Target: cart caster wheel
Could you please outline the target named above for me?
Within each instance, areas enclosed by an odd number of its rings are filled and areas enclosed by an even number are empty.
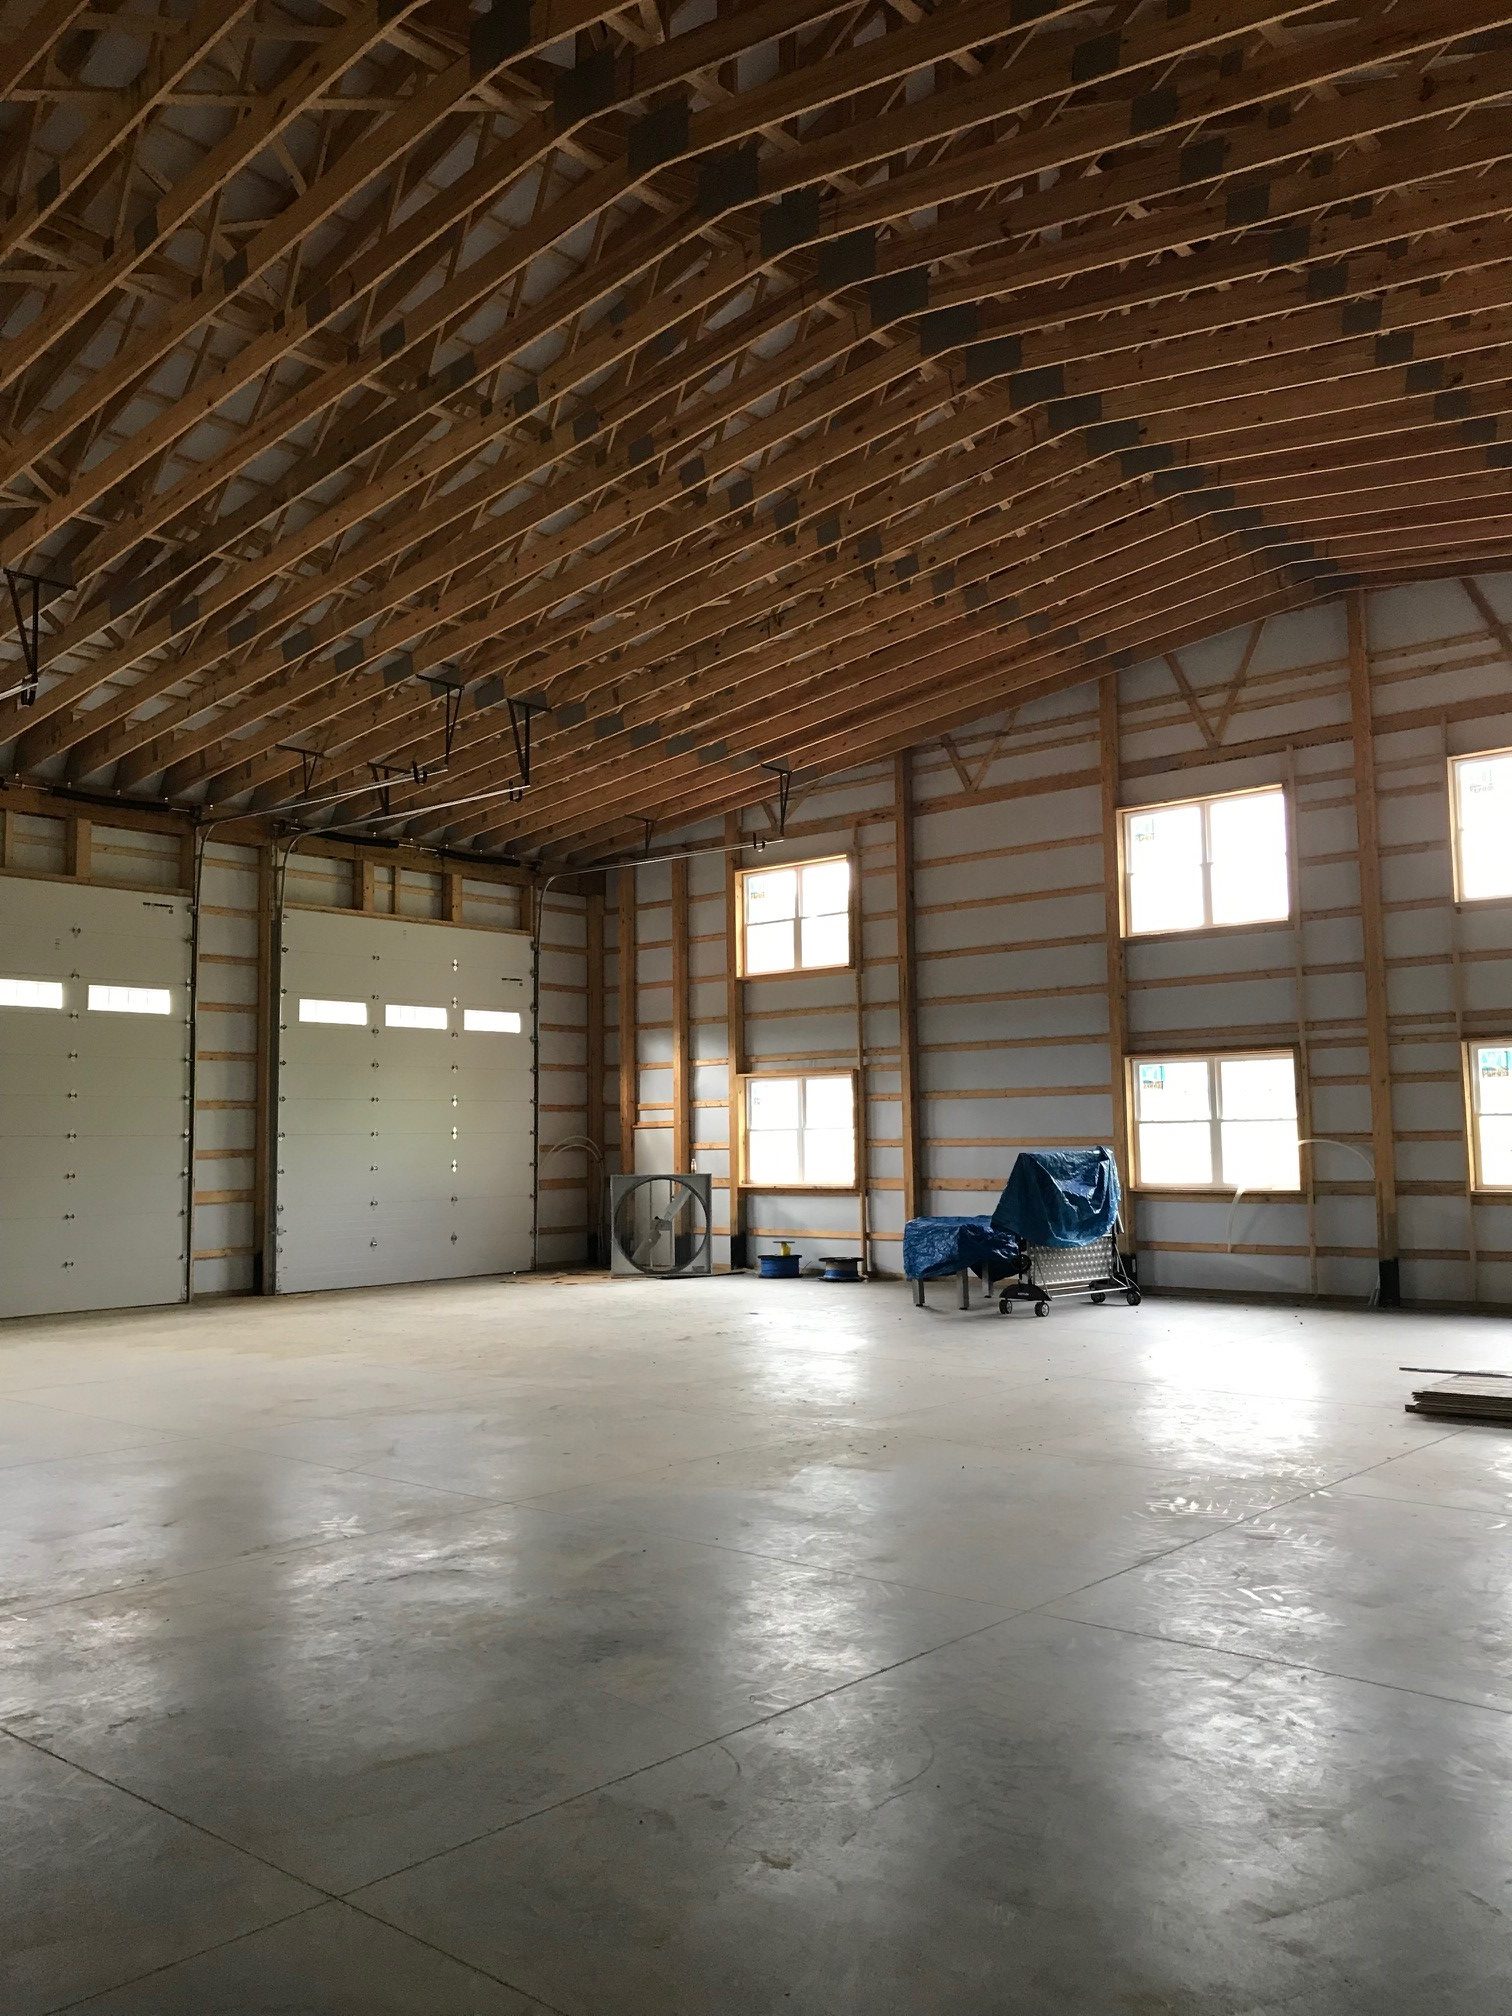
[[[1139,1306],[1142,1300],[1142,1292],[1136,1288],[1131,1288],[1126,1292],[1125,1299],[1128,1306],[1133,1307]]]
[[[1048,1316],[1050,1312],[1050,1302],[1043,1298],[1036,1301],[1035,1306],[1035,1315],[1042,1318]]]
[[[1011,1316],[1013,1312],[1011,1298],[1005,1294],[999,1297],[998,1306],[1000,1315]]]
[[[1099,1306],[1105,1303],[1106,1297],[1104,1293],[1093,1293],[1090,1298],[1092,1304]]]

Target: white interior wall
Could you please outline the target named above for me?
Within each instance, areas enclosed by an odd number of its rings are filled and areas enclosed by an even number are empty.
[[[1223,1201],[1184,1192],[1135,1199],[1134,1232],[1147,1282],[1246,1291],[1363,1295],[1375,1279],[1375,1213],[1368,1167],[1371,1127],[1345,608],[1334,601],[1238,630],[1118,674],[1116,751],[1104,751],[1095,685],[1031,702],[916,751],[912,757],[918,1070],[924,1211],[989,1211],[1021,1146],[1109,1142],[1114,1126],[1103,776],[1112,761],[1123,806],[1280,781],[1293,803],[1300,902],[1298,926],[1130,942],[1125,993],[1129,1049],[1297,1045],[1315,1135],[1310,1196]],[[1512,1206],[1469,1195],[1460,1051],[1467,1035],[1512,1035],[1512,905],[1454,906],[1445,756],[1512,743],[1512,577],[1487,576],[1382,589],[1364,597],[1378,784],[1403,1293],[1415,1300],[1512,1302]],[[794,791],[785,840],[769,842],[763,863],[852,851],[861,869],[861,1016],[851,973],[745,982],[747,1066],[845,1067],[864,1045],[867,1258],[881,1272],[899,1267],[902,1220],[894,764],[886,761]],[[689,862],[688,1087],[694,1163],[717,1181],[718,1258],[728,1259],[727,861],[714,854]],[[670,870],[660,863],[634,871],[637,1168],[671,1167],[674,1024]],[[792,1237],[808,1256],[861,1250],[863,1196],[748,1194],[745,1218],[753,1253]],[[606,972],[609,1135],[616,1140],[620,933],[610,892]],[[719,846],[726,830],[713,825],[661,837],[661,846]],[[741,830],[771,834],[770,818],[754,811]]]

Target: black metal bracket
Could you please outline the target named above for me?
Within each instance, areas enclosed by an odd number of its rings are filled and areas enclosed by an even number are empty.
[[[788,813],[792,781],[791,765],[786,760],[780,760],[762,762],[761,768],[778,777],[778,838],[783,837]]]
[[[507,703],[510,724],[519,773],[519,785],[522,793],[531,784],[532,742],[532,725],[535,714],[545,710],[534,703],[509,697]],[[512,790],[509,802],[518,802]]]
[[[299,758],[301,773],[300,797],[307,797],[311,791],[323,759],[323,752],[307,750],[296,745],[278,744],[278,748],[285,753],[295,754]]]
[[[47,588],[62,589],[72,585],[57,578],[7,566],[3,570],[23,659],[24,677],[17,693],[19,707],[28,708],[35,704],[40,673],[40,623],[42,589]]]
[[[454,739],[460,715],[464,688],[459,684],[448,684],[443,687],[444,706],[443,740],[444,762],[449,765],[452,756]]]
[[[641,820],[644,830],[643,853],[648,856],[651,851],[652,841],[656,822],[652,819],[642,816]]]

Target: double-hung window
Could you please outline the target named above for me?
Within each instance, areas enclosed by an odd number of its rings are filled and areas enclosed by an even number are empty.
[[[743,1080],[741,1180],[752,1188],[854,1190],[856,1183],[856,1084],[850,1071],[790,1075],[754,1074]]]
[[[1124,929],[1131,936],[1287,921],[1291,912],[1290,875],[1285,794],[1280,786],[1123,811]]]
[[[1512,750],[1487,752],[1451,759],[1451,794],[1456,898],[1460,901],[1479,901],[1512,896]]]
[[[1184,1189],[1299,1191],[1301,1184],[1296,1065],[1292,1051],[1243,1054],[1222,1053],[1134,1059],[1131,1066],[1137,1188]]]
[[[742,975],[754,977],[849,967],[852,957],[850,919],[851,881],[849,860],[843,856],[780,867],[743,871],[740,880],[740,963]]]
[[[1487,1190],[1512,1190],[1512,1042],[1485,1043],[1476,1041],[1466,1045],[1467,1084],[1474,1187]]]

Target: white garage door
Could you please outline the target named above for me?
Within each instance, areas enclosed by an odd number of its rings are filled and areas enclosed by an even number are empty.
[[[190,917],[186,899],[77,884],[5,878],[0,884],[0,1315],[19,1315],[182,1301],[186,1293],[187,1183],[190,1114],[189,1009]]]
[[[281,935],[275,1287],[279,1293],[518,1271],[530,1265],[532,1199],[530,942],[527,936],[426,923],[288,910]]]

